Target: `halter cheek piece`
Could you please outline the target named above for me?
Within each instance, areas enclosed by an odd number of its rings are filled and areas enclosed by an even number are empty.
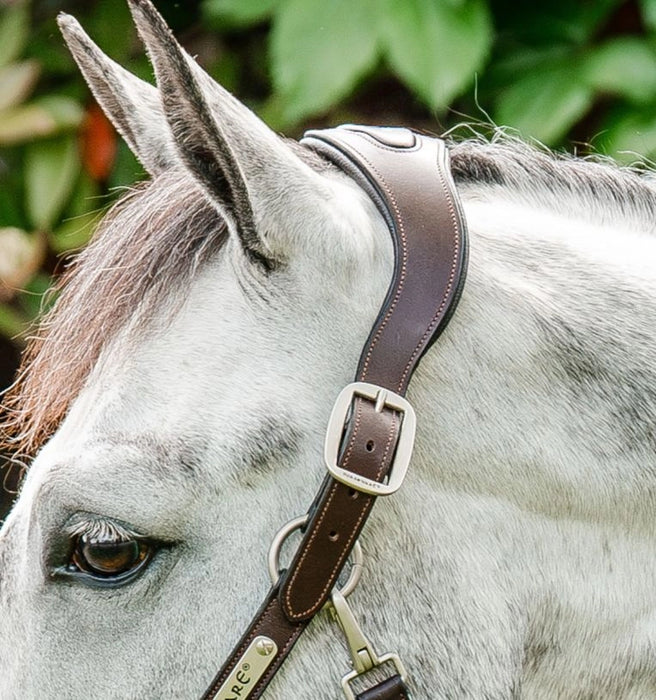
[[[445,327],[457,303],[465,276],[467,249],[465,223],[449,168],[445,142],[403,128],[348,126],[306,133],[302,143],[331,161],[358,183],[373,200],[386,222],[394,243],[395,263],[393,279],[380,312],[361,355],[355,381],[340,393],[329,423],[325,447],[328,473],[307,515],[292,522],[277,534],[269,564],[275,582],[252,622],[201,700],[253,700],[260,697],[310,621],[327,604],[344,632],[352,656],[353,670],[341,681],[347,700],[403,700],[409,698],[405,670],[396,654],[377,655],[360,628],[344,596],[358,583],[361,555],[357,539],[378,496],[390,495],[400,487],[409,464],[414,439],[415,417],[411,406],[404,398],[411,376],[422,356]],[[278,572],[277,551],[283,539],[297,526],[304,531],[303,539],[288,569]],[[393,674],[381,683],[378,676],[356,695],[353,686],[366,686],[367,674],[382,665],[393,668]],[[351,577],[342,591],[336,588],[338,578],[352,552]]]

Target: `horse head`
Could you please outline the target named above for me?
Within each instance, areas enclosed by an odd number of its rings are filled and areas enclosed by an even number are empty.
[[[2,697],[80,696],[131,697],[199,695],[268,579],[263,563],[271,535],[290,516],[301,512],[322,474],[320,440],[336,391],[347,382],[387,286],[392,257],[386,227],[369,199],[350,180],[311,153],[278,137],[248,109],[217,84],[184,52],[149,2],[133,2],[130,7],[157,74],[157,89],[135,78],[102,54],[72,17],[60,16],[61,31],[97,98],[153,179],[127,197],[110,215],[96,243],[81,260],[51,322],[70,336],[44,343],[30,372],[50,413],[34,419],[26,435],[60,423],[30,469],[19,500],[3,530],[2,578],[3,640],[0,657]],[[80,542],[102,531],[110,542],[123,543],[125,560],[115,545],[105,560]],[[152,644],[147,659],[141,660],[143,646]]]
[[[323,476],[322,441],[331,406],[352,373],[387,290],[394,259],[386,223],[369,196],[346,174],[306,148],[282,139],[211,78],[185,53],[148,0],[128,0],[153,66],[158,87],[142,82],[105,56],[70,16],[59,17],[64,37],[99,103],[152,178],[113,206],[88,250],[81,254],[25,362],[10,404],[10,425],[22,450],[38,452],[0,536],[0,695],[6,700],[41,698],[142,698],[199,696],[245,626],[269,584],[264,560],[273,531],[305,510]],[[363,537],[366,572],[354,596],[382,647],[401,647],[416,697],[609,697],[629,697],[627,689],[653,688],[655,542],[653,520],[653,416],[656,412],[654,346],[653,226],[656,196],[649,181],[610,166],[559,159],[518,144],[473,142],[451,146],[453,168],[473,237],[469,280],[451,325],[424,359],[408,391],[419,418],[413,468],[401,492],[378,506]],[[269,697],[332,698],[347,659],[326,616],[320,614],[272,685]]]

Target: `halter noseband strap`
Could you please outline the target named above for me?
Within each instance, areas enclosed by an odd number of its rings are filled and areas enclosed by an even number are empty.
[[[400,128],[348,126],[307,133],[302,143],[323,155],[354,179],[368,193],[386,221],[394,242],[395,262],[394,275],[384,303],[362,353],[354,383],[345,388],[338,399],[330,421],[326,443],[326,459],[329,472],[308,513],[302,541],[291,564],[270,591],[255,618],[204,695],[203,700],[259,699],[304,629],[333,595],[332,607],[346,635],[353,658],[354,671],[343,679],[346,696],[358,700],[403,700],[410,697],[403,678],[404,670],[396,655],[377,656],[362,633],[341,594],[332,591],[378,496],[391,494],[400,486],[409,462],[414,436],[414,413],[404,397],[413,372],[425,351],[443,330],[456,306],[465,276],[467,252],[465,223],[448,165],[448,153],[443,141]],[[355,696],[349,685],[353,679],[388,660],[396,666],[396,674]]]

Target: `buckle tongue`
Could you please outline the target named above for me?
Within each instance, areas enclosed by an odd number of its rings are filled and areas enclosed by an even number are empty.
[[[385,496],[396,492],[400,487],[406,475],[413,449],[416,426],[416,417],[413,408],[405,398],[380,386],[363,382],[356,382],[348,385],[341,391],[335,403],[328,425],[324,449],[324,456],[328,470],[335,479],[361,492],[375,496]],[[345,422],[355,396],[365,398],[375,403],[375,409],[379,414],[385,408],[390,408],[402,414],[403,418],[395,453],[387,482],[378,482],[342,468],[337,463]]]

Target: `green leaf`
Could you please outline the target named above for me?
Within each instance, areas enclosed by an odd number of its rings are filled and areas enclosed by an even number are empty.
[[[571,45],[561,43],[544,47],[515,47],[503,54],[496,57],[484,75],[484,82],[500,85],[508,85],[535,69],[542,70],[544,66],[569,60],[572,53]]]
[[[376,0],[332,0],[328,2],[309,3],[305,0],[288,0],[278,8],[271,36],[272,75],[274,87],[284,106],[283,119],[291,124],[311,114],[319,114],[350,93],[360,79],[375,66],[379,53],[375,22],[379,9]]]
[[[238,93],[240,90],[240,81],[243,65],[243,61],[234,53],[225,52],[210,66],[205,67],[215,80],[227,90],[232,93]]]
[[[0,67],[8,64],[20,56],[28,40],[30,28],[29,15],[29,9],[27,3],[23,1],[19,1],[12,4],[0,13]]]
[[[142,166],[122,139],[119,142],[113,169],[109,177],[108,186],[111,189],[119,188],[132,185],[137,180],[142,180],[145,176],[145,172]]]
[[[4,226],[24,227],[26,224],[22,210],[22,182],[18,181],[17,175],[23,176],[17,166],[13,172],[10,170],[0,180],[0,221]]]
[[[79,126],[84,116],[82,108],[76,101],[69,98],[58,96],[48,96],[26,105],[22,105],[5,110],[0,116],[0,145],[9,145],[52,135],[61,131],[71,130]]]
[[[535,47],[552,45],[563,41],[570,44],[582,45],[589,41],[609,19],[613,12],[626,0],[600,0],[577,2],[570,0],[550,0],[542,3],[516,2],[494,3],[495,22],[496,28],[503,40],[517,41]]]
[[[48,77],[65,78],[70,79],[71,75],[77,72],[76,65],[64,42],[59,39],[59,32],[56,21],[56,15],[54,11],[51,13],[47,12],[39,19],[32,23],[30,30],[29,42],[25,51],[26,55],[38,61],[41,66],[44,75]],[[86,23],[86,18],[79,17]]]
[[[656,30],[656,0],[639,0],[640,7],[644,23],[650,30]]]
[[[593,90],[579,79],[568,62],[557,65],[551,65],[538,69],[518,80],[502,92],[497,101],[495,115],[495,121],[498,125],[515,127],[523,136],[534,138],[546,144],[553,145],[563,138],[567,132],[589,109],[593,100]]]
[[[647,159],[656,160],[656,117],[652,109],[642,113],[637,113],[633,110],[626,110],[621,114],[612,116],[606,125],[606,129],[599,139],[600,145],[604,152],[621,162],[630,163]]]
[[[0,304],[0,334],[8,338],[14,338],[21,335],[27,328],[30,320],[6,304]]]
[[[52,291],[53,281],[50,276],[40,271],[33,277],[19,296],[18,301],[21,309],[31,322],[49,310],[56,299],[56,295]]]
[[[88,33],[107,55],[111,56],[114,60],[124,65],[134,44],[135,32],[133,23],[127,2],[99,2],[94,4],[93,9],[85,21],[85,27]]]
[[[100,212],[89,212],[85,214],[80,215],[66,221],[53,232],[49,234],[48,240],[53,251],[58,254],[62,254],[81,249],[89,242],[102,215]]]
[[[49,230],[57,220],[75,184],[80,168],[76,137],[72,135],[54,140],[41,141],[29,145],[26,152],[25,165],[26,189],[26,204],[28,219],[37,230]]]
[[[250,26],[268,19],[279,4],[281,0],[204,0],[202,7],[203,16],[208,22],[217,28],[240,28]]]
[[[87,173],[83,170],[80,174],[71,197],[65,213],[69,217],[75,218],[104,208],[107,203],[106,198],[102,197],[99,184]]]
[[[460,7],[433,0],[387,0],[384,11],[379,13],[385,53],[393,70],[433,109],[443,109],[473,81],[477,70],[481,68],[490,50],[492,38],[492,25],[486,2],[482,0],[469,0]]]
[[[656,92],[656,54],[644,39],[632,37],[621,37],[609,41],[602,45],[590,50],[583,65],[583,74],[587,83],[597,91],[615,94],[637,102],[646,102],[654,99]]]
[[[0,110],[7,109],[21,103],[30,93],[38,80],[40,69],[39,64],[33,60],[16,63],[12,63],[0,69]]]

